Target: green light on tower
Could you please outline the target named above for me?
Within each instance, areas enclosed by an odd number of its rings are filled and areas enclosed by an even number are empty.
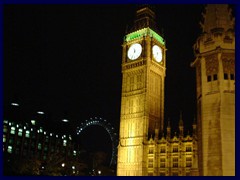
[[[151,37],[155,38],[160,44],[165,45],[165,42],[163,38],[154,31],[149,28],[145,28],[141,29],[137,31],[131,33],[125,36],[125,41],[128,41],[126,42],[133,40],[142,38],[144,36],[149,35]]]

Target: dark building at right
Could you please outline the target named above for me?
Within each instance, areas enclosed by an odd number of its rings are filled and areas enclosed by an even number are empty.
[[[195,61],[190,65],[196,69],[196,92],[197,112],[198,144],[198,167],[200,176],[235,176],[235,29],[234,31],[235,22],[231,10],[227,4],[211,4],[206,6],[205,12],[203,15],[204,20],[201,24],[202,29],[202,33],[198,38],[194,45]]]

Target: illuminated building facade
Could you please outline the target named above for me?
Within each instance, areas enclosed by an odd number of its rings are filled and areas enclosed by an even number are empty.
[[[63,130],[62,125],[67,126],[66,119],[62,120],[63,124],[61,125],[61,121],[57,123],[58,129],[53,128],[54,133],[51,132],[49,127],[40,120],[40,117],[36,120],[27,121],[28,118],[19,116],[18,120],[15,115],[21,115],[15,111],[7,111],[4,118],[3,125],[3,146],[4,168],[4,175],[38,175],[59,176],[65,175],[74,176],[100,175],[95,173],[97,167],[104,170],[99,172],[103,175],[114,175],[114,171],[111,171],[111,174],[105,169],[95,162],[93,166],[91,151],[85,151],[79,139],[79,136],[83,130],[91,126],[97,125],[102,127],[107,131],[111,138],[112,142],[112,156],[109,168],[113,169],[116,165],[117,134],[114,128],[106,119],[94,117],[84,121],[76,129],[76,131],[69,131]],[[23,174],[21,167],[26,167],[27,162],[28,163],[32,164],[36,171],[31,170],[31,172],[28,171],[27,174]],[[92,165],[92,169],[89,173],[89,169]],[[6,119],[13,119],[11,121]],[[33,174],[29,173],[34,172]]]
[[[151,7],[146,5],[139,8],[136,13],[136,19],[132,28],[126,36],[123,44],[122,63],[122,95],[121,104],[120,133],[118,151],[117,176],[143,176],[152,175],[156,176],[183,175],[190,175],[193,163],[197,164],[197,141],[196,136],[192,137],[189,135],[184,138],[183,129],[183,122],[181,118],[179,128],[180,132],[178,136],[171,137],[170,126],[168,128],[168,133],[166,137],[158,135],[162,134],[164,125],[164,86],[166,66],[166,52],[165,41],[158,31],[155,19],[155,14]],[[196,125],[194,125],[194,133],[196,130]]]
[[[199,171],[200,175],[218,176],[235,175],[235,42],[234,19],[228,6],[223,4],[221,5],[216,4],[212,5],[207,5],[202,26],[202,34],[197,40],[194,46],[196,60],[191,65],[196,68],[197,110],[198,140],[199,144]]]
[[[155,15],[149,6],[142,6],[137,11],[134,25],[130,32],[125,36],[125,40],[123,44],[122,63],[122,92],[120,126],[120,133],[118,151],[117,176],[184,176],[190,175],[193,176],[203,175],[216,176],[235,175],[235,43],[234,20],[228,5],[207,5],[202,26],[203,32],[194,46],[196,60],[190,65],[196,68],[197,104],[197,123],[193,125],[193,134],[183,137],[183,123],[181,117],[179,124],[179,134],[172,138],[170,137],[171,131],[170,125],[167,126],[167,136],[158,136],[163,133],[164,121],[164,84],[166,64],[166,51],[165,42],[156,28]]]
[[[170,122],[168,122],[167,130],[167,134],[165,137],[164,135],[159,137],[155,135],[155,137],[151,137],[148,141],[145,142],[145,160],[147,164],[147,171],[145,175],[150,176],[194,176],[198,174],[198,160],[197,155],[198,157],[197,150],[197,131],[195,122],[192,127],[193,127],[193,131],[192,136],[188,134],[184,137],[184,127],[182,117],[180,117],[179,126],[179,133],[176,135],[176,131],[172,137],[171,134],[171,129]]]
[[[16,155],[16,157],[23,157],[32,158],[34,157],[40,160],[45,160],[53,153],[61,153],[65,155],[65,160],[72,157],[76,157],[78,152],[78,148],[74,144],[70,135],[60,135],[52,133],[46,132],[42,127],[35,125],[36,121],[32,120],[28,123],[18,123],[8,120],[4,120],[3,125],[3,152],[9,154]]]
[[[157,32],[155,20],[155,14],[149,7],[145,6],[137,11],[137,17],[131,32],[126,35],[123,45],[122,64],[122,94],[121,105],[120,128],[120,132],[118,152],[117,175],[124,176],[146,175],[147,171],[146,151],[147,145],[146,145],[149,134],[159,133],[159,130],[163,130],[164,108],[164,90],[165,68],[166,63],[165,54],[166,51],[164,39]]]

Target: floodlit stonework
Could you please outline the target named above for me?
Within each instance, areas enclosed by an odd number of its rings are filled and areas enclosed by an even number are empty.
[[[126,36],[123,44],[122,67],[122,93],[120,125],[120,133],[118,151],[117,175],[122,176],[128,176],[147,175],[147,170],[148,162],[146,158],[148,153],[147,152],[148,145],[146,145],[149,134],[153,134],[162,130],[163,130],[164,110],[164,85],[166,65],[165,52],[166,52],[165,43],[162,37],[157,32],[155,25],[155,13],[148,7],[142,7],[137,12],[137,17],[134,26]],[[160,48],[161,58],[153,57],[152,49],[155,44]],[[135,44],[140,44],[140,48],[134,48]]]
[[[121,117],[120,124],[120,137],[118,151],[117,176],[186,176],[198,174],[196,124],[193,125],[193,136],[188,135],[184,137],[184,130],[182,116],[180,117],[179,128],[179,134],[171,135],[171,127],[168,123],[167,136],[163,136],[164,118],[164,86],[166,66],[166,51],[165,42],[156,28],[155,19],[155,15],[149,6],[141,7],[137,12],[136,19],[133,27],[125,37],[123,45],[122,72],[123,76],[122,85]],[[160,49],[155,52],[154,49]]]
[[[164,86],[166,66],[166,51],[165,42],[156,28],[155,18],[155,14],[150,7],[145,5],[138,9],[136,15],[136,19],[132,28],[126,35],[122,46],[123,50],[122,57],[122,93],[121,106],[120,129],[118,151],[117,176],[196,176],[200,175],[209,176],[216,176],[235,175],[235,45],[234,22],[228,5],[207,5],[202,26],[203,32],[198,39],[194,47],[196,59],[192,62],[191,66],[196,68],[197,104],[197,123],[193,125],[193,131],[192,135],[184,136],[182,115],[180,116],[179,127],[179,134],[171,135],[171,128],[169,123],[167,127],[167,135],[163,136],[164,118]],[[158,46],[159,51],[154,51],[154,46]]]
[[[209,176],[235,176],[235,42],[234,19],[231,14],[231,11],[228,7],[228,5],[215,5],[206,5],[206,11],[204,15],[204,21],[202,24],[202,35],[198,38],[194,47],[196,59],[191,65],[196,68],[197,104],[197,118],[198,130],[199,152],[199,171],[200,175]]]

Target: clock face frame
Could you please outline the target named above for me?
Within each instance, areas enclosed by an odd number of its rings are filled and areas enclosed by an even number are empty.
[[[152,51],[154,59],[158,62],[161,62],[163,58],[162,53],[162,47],[161,49],[158,45],[154,45],[152,48]]]
[[[130,60],[134,60],[138,58],[141,54],[142,50],[142,46],[138,43],[133,43],[135,44],[132,44],[128,50],[127,55]]]

